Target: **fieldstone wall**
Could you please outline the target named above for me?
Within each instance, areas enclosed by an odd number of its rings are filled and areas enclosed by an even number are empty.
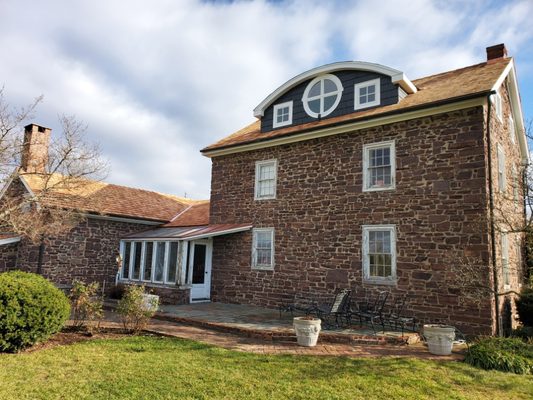
[[[274,306],[298,296],[331,298],[336,289],[348,287],[354,290],[356,300],[385,289],[393,296],[408,294],[408,311],[424,322],[451,323],[466,331],[490,333],[493,329],[490,293],[471,292],[470,285],[487,287],[490,283],[490,253],[487,218],[488,206],[483,106],[302,142],[212,158],[211,223],[253,223],[254,227],[275,227],[275,266],[273,271],[251,270],[251,232],[214,238],[212,288],[213,300],[218,301]],[[362,225],[395,224],[397,236],[397,282],[391,286],[365,283],[362,278]],[[396,150],[396,189],[390,191],[362,192],[363,145],[394,139]],[[278,159],[277,199],[254,201],[255,161]],[[481,262],[465,282],[464,255],[476,257]]]

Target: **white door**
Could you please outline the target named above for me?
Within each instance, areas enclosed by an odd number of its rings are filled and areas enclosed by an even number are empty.
[[[190,269],[192,286],[191,291],[191,302],[196,301],[206,301],[210,299],[211,267],[211,242],[207,240],[198,240],[190,242],[189,259],[189,267]]]

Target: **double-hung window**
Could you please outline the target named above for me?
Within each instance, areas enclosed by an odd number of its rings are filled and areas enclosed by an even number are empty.
[[[363,150],[363,191],[374,191],[395,189],[395,146],[394,141],[376,143],[364,145]]]
[[[395,225],[367,225],[363,227],[363,244],[362,248],[363,262],[363,280],[373,283],[394,284],[396,281],[396,234]]]
[[[380,78],[360,83],[354,86],[354,109],[356,110],[379,105],[380,103]]]
[[[504,192],[506,188],[506,174],[505,167],[506,161],[505,154],[504,150],[502,146],[498,144],[497,151],[498,174],[498,186],[499,192]]]
[[[501,232],[501,256],[502,272],[503,278],[504,288],[509,288],[510,282],[509,259],[508,232]]]
[[[273,128],[276,128],[286,126],[292,124],[292,117],[293,101],[287,102],[275,105],[273,109]]]
[[[256,162],[255,181],[255,200],[274,199],[276,198],[277,165],[277,160],[268,160],[266,161],[262,161]]]
[[[266,269],[270,270],[274,268],[274,228],[258,228],[253,230],[252,251],[252,269]]]

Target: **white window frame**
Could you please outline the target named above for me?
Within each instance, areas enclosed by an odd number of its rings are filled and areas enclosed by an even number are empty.
[[[302,99],[302,103],[305,111],[310,117],[317,118],[320,116],[320,118],[324,117],[332,113],[337,107],[341,100],[344,89],[342,83],[338,77],[332,74],[325,74],[317,77],[312,80],[307,86],[303,94]],[[324,95],[323,86],[324,88],[323,81],[327,79],[331,80],[337,86],[337,90],[329,93],[326,96]],[[324,97],[328,97],[332,96],[334,94],[338,95],[333,105],[326,111],[323,110],[324,104]],[[319,95],[309,98],[309,93],[311,89],[317,82],[321,82],[321,92]],[[323,112],[316,113],[310,109],[308,103],[313,100],[320,100],[320,111]]]
[[[506,161],[505,153],[503,147],[499,144],[498,143],[497,150],[498,184],[498,189],[500,193],[501,193],[505,192],[506,188],[506,171],[505,167]]]
[[[293,101],[290,101],[274,105],[273,110],[273,128],[277,128],[285,126],[290,125],[292,124],[293,108]],[[278,122],[277,120],[278,115],[277,114],[280,109],[285,109],[283,108],[288,108],[288,120],[286,121]]]
[[[176,284],[178,277],[179,260],[180,254],[180,247],[183,244],[178,241],[170,241],[168,242],[167,242],[165,258],[164,280],[165,284]],[[175,280],[173,281],[167,279],[168,277],[168,271],[170,267],[170,250],[172,243],[177,243],[176,258],[176,271]]]
[[[274,228],[270,227],[268,228],[256,228],[252,230],[252,261],[251,259],[252,265],[252,269],[257,270],[274,270],[275,248],[275,239]],[[271,260],[270,264],[257,264],[257,254],[256,250],[257,244],[257,234],[265,232],[269,232],[271,236]]]
[[[509,248],[508,233],[504,231],[501,234],[501,254],[502,274],[502,278],[505,290],[510,289],[510,281],[509,258]]]
[[[492,95],[492,98],[495,109],[495,112],[500,122],[504,122],[503,121],[502,98],[498,89],[495,94]]]
[[[154,249],[153,254],[152,277],[151,281],[154,283],[163,284],[165,281],[165,274],[167,266],[167,253],[168,241],[156,240],[154,240],[153,243]],[[155,269],[157,257],[158,249],[157,243],[164,243],[164,248],[163,253],[164,251],[163,262],[163,269],[162,280],[158,281],[156,281],[156,273]]]
[[[276,198],[277,190],[277,159],[270,159],[272,160],[257,161],[255,168],[255,179],[254,200],[268,200]],[[274,169],[274,190],[272,195],[260,195],[260,187],[261,181],[259,180],[261,167],[266,166],[270,166],[268,165],[273,165]]]
[[[508,118],[508,124],[510,139],[512,144],[515,144],[515,138],[516,137],[515,126],[514,121],[511,115]]]
[[[380,78],[375,79],[359,83],[354,85],[354,110],[357,110],[380,105]],[[375,84],[375,100],[371,102],[367,102],[362,104],[360,103],[360,99],[359,90],[362,88],[371,86]]]
[[[151,282],[153,279],[154,268],[155,242],[149,241],[143,241],[143,254],[141,264],[142,270],[141,277],[141,281],[146,282]],[[144,275],[145,270],[144,272],[145,267],[144,262],[146,259],[146,249],[148,245],[149,242],[153,243],[152,244],[152,259],[150,262],[151,266],[150,271],[150,277],[146,278]]]
[[[397,239],[396,234],[396,225],[362,225],[362,254],[363,276],[363,282],[368,283],[390,285],[395,285],[397,281],[396,243]],[[391,275],[387,277],[370,277],[369,243],[369,231],[386,231],[390,232],[391,244],[390,242],[391,250]]]
[[[395,140],[386,141],[375,143],[367,144],[363,145],[363,192],[379,191],[394,190],[396,187],[395,170],[396,172],[395,151]],[[390,150],[391,183],[389,186],[378,187],[374,187],[370,186],[369,161],[369,155],[371,150],[382,148],[386,148],[387,146]]]

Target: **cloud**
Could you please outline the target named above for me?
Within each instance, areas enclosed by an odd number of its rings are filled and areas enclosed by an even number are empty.
[[[201,148],[253,121],[253,108],[278,86],[299,73],[325,63],[350,59],[378,62],[403,70],[412,78],[482,61],[485,47],[501,39],[519,52],[531,41],[532,33],[525,19],[533,11],[528,1],[515,1],[497,8],[488,2],[400,1],[347,1],[329,2],[300,0],[283,2],[251,1],[227,2],[204,2],[189,0],[128,1],[112,0],[97,3],[79,0],[36,2],[11,0],[2,4],[0,32],[0,76],[14,102],[23,104],[42,93],[46,96],[35,121],[56,129],[58,113],[74,114],[89,125],[90,138],[99,142],[112,167],[110,182],[193,197],[208,198],[210,183],[210,160],[199,154]]]

